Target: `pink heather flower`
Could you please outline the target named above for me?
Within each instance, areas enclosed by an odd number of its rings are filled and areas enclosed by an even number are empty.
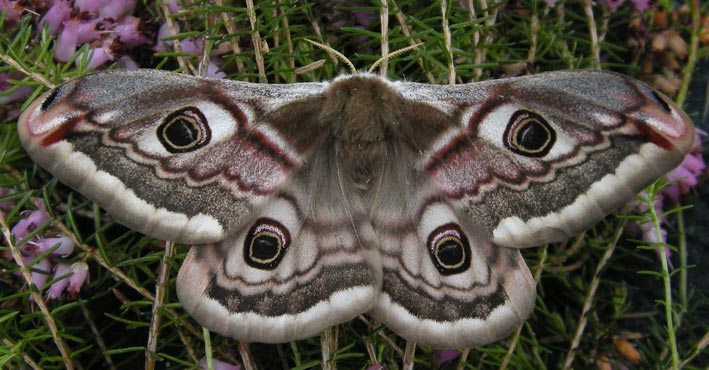
[[[599,2],[605,5],[613,12],[614,12],[626,1],[624,0],[602,0]]]
[[[0,73],[0,105],[8,104],[16,100],[25,98],[30,95],[33,89],[29,86],[21,86],[17,87],[8,81],[13,78],[13,74],[9,72],[4,73]]]
[[[79,26],[79,22],[75,20],[71,20],[64,23],[64,27],[59,37],[55,48],[54,59],[60,62],[65,62],[69,61],[76,51],[79,36],[78,32]]]
[[[84,262],[76,262],[71,265],[71,270],[73,274],[69,279],[69,285],[67,289],[67,293],[72,300],[76,298],[81,287],[88,278],[89,276],[89,270],[88,265]]]
[[[698,181],[697,177],[703,173],[706,167],[702,154],[701,137],[706,135],[704,131],[697,130],[695,134],[695,139],[689,154],[686,156],[681,164],[666,175],[666,181],[674,181],[671,185],[662,190],[662,194],[666,195],[676,203],[682,195],[687,194],[689,190],[697,185]]]
[[[6,11],[5,21],[11,23],[17,22],[20,18],[21,14],[24,9],[18,2],[19,1],[0,0],[0,12]]]
[[[443,364],[450,361],[454,360],[460,357],[461,353],[457,350],[453,349],[444,349],[436,351],[435,356],[435,362],[439,367]]]
[[[11,230],[11,232],[14,237],[16,241],[21,239],[27,236],[31,232],[49,220],[49,215],[46,210],[44,203],[40,203],[39,209],[35,211],[30,212],[27,217],[19,221],[15,224]]]
[[[113,52],[113,44],[116,40],[112,38],[107,38],[109,39],[104,40],[101,46],[96,48],[89,49],[90,60],[87,65],[88,68],[93,69],[104,64],[109,61],[115,60],[115,56]],[[77,64],[83,57],[82,53],[76,60]]]
[[[649,0],[630,0],[633,5],[634,8],[639,11],[642,12],[649,8],[650,4]]]
[[[213,359],[213,366],[214,370],[240,370],[243,368],[239,365],[234,365],[215,359]],[[207,369],[207,364],[206,357],[204,357],[198,362],[199,366],[203,369]]]
[[[126,16],[116,23],[114,30],[117,34],[119,41],[130,48],[145,44],[149,44],[151,40],[143,34],[143,33],[140,29],[140,19],[133,16]]]
[[[544,0],[544,1],[548,7],[554,7],[558,1],[559,0]]]
[[[179,4],[177,0],[168,0],[168,8],[171,14],[173,14],[181,12],[183,10],[181,5]]]
[[[60,263],[55,266],[53,280],[56,280],[52,284],[47,290],[47,298],[50,300],[55,300],[60,298],[63,292],[69,285],[69,278],[72,271],[70,264]],[[55,279],[61,279],[60,281]]]
[[[172,34],[167,24],[166,23],[161,25],[158,32],[156,44],[152,47],[155,52],[165,52],[169,46],[169,42],[161,40],[167,37],[172,36]],[[176,31],[179,32],[179,29]]]
[[[40,290],[46,283],[48,279],[49,273],[51,272],[52,266],[50,260],[46,258],[40,260],[35,264],[29,267],[31,272],[30,273],[33,284]],[[34,257],[26,257],[26,261],[23,257],[23,261],[28,264]]]
[[[85,21],[79,21],[71,20],[68,22],[77,22],[77,43],[79,44],[90,43],[94,41],[98,40],[106,33],[106,29],[111,27],[112,23],[100,17]]]
[[[125,15],[132,14],[135,8],[136,2],[135,0],[75,0],[75,7],[92,14],[96,14],[102,17],[109,17],[115,20],[119,19]]]
[[[207,67],[206,75],[207,77],[218,78],[222,78],[226,77],[226,73],[219,71],[220,66],[218,65],[221,63],[221,59],[217,58],[211,58],[209,63]]]
[[[197,55],[201,55],[203,43],[201,39],[185,38],[180,41],[180,45],[183,52],[193,53]]]
[[[57,34],[60,30],[63,23],[69,20],[70,15],[71,11],[71,7],[68,1],[59,0],[54,2],[54,3],[41,19],[39,23],[41,25],[47,24],[49,31],[51,35]]]
[[[30,244],[35,245],[37,248],[36,254],[40,254],[50,249],[59,243],[59,246],[50,255],[60,256],[64,257],[70,255],[74,251],[75,245],[74,241],[70,238],[66,236],[61,236],[54,238],[42,238],[34,242],[30,242]]]
[[[369,26],[378,18],[378,14],[376,12],[369,10],[356,10],[352,12],[355,17],[356,24],[365,27]]]

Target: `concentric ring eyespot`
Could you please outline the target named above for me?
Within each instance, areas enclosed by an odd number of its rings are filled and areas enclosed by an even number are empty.
[[[539,115],[529,111],[523,110],[517,110],[511,117],[505,130],[503,139],[505,146],[514,152],[521,155],[531,157],[542,157],[549,153],[555,142],[556,138],[556,133],[549,123]]]
[[[432,261],[435,266],[442,275],[452,275],[466,271],[470,268],[471,258],[471,252],[469,243],[467,238],[459,226],[453,223],[449,223],[439,227],[429,234],[427,242],[427,247]]]
[[[249,266],[259,269],[266,270],[272,270],[276,268],[284,256],[290,243],[290,234],[285,226],[275,220],[267,218],[260,218],[254,224],[247,233],[244,243],[244,259]]]
[[[171,153],[181,153],[193,151],[202,147],[209,143],[211,136],[211,131],[205,117],[201,111],[194,107],[187,107],[176,111],[167,116],[160,125],[157,130],[158,139],[165,149]]]

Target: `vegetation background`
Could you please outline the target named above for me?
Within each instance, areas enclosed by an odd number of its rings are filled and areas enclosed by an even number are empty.
[[[318,41],[347,56],[358,69],[365,69],[387,53],[419,43],[419,47],[385,61],[379,68],[386,77],[439,84],[461,83],[561,69],[609,69],[645,80],[685,107],[698,126],[708,127],[707,70],[695,73],[698,63],[706,61],[709,32],[708,6],[697,1],[589,0],[333,1],[187,1],[181,2],[0,0],[0,88],[5,91],[0,96],[0,222],[4,238],[0,261],[0,368],[21,369],[230,368],[317,368],[323,365],[320,337],[278,345],[246,344],[203,331],[181,308],[175,297],[174,280],[188,248],[150,239],[113,222],[110,216],[33,164],[19,144],[15,127],[18,113],[46,89],[99,68],[155,68],[255,82],[284,83],[330,79],[349,70],[339,59],[304,40]],[[436,351],[420,345],[416,349],[365,316],[332,330],[337,341],[325,343],[326,367],[345,369],[395,369],[406,367],[456,369],[660,369],[671,368],[706,369],[709,365],[709,262],[706,184],[696,188],[686,187],[680,203],[664,202],[664,211],[654,202],[663,185],[655,184],[640,202],[646,203],[644,214],[624,208],[578,238],[564,243],[525,250],[525,258],[539,282],[536,309],[530,319],[506,340],[471,350]],[[22,242],[63,234],[77,244],[72,254],[58,256],[53,249],[28,256]],[[87,266],[90,278],[70,292],[55,288],[81,271],[56,274],[59,266]],[[24,239],[16,234],[17,226],[44,206],[51,217],[28,229]],[[659,250],[663,231],[672,253],[667,260]],[[690,210],[680,204],[695,204]]]

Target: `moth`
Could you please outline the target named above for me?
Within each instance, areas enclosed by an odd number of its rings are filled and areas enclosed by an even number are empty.
[[[527,318],[535,303],[535,283],[518,249],[562,240],[582,232],[631,198],[659,176],[679,164],[693,142],[693,123],[668,99],[641,82],[610,72],[566,71],[452,86],[440,86],[397,81],[366,73],[341,76],[330,82],[273,85],[209,79],[151,70],[98,72],[66,83],[41,97],[21,115],[17,129],[22,143],[35,162],[108,211],[117,221],[152,237],[193,245],[177,277],[177,296],[184,307],[197,321],[214,332],[244,341],[281,342],[314,336],[323,330],[366,313],[406,339],[436,347],[474,347],[501,339]]]

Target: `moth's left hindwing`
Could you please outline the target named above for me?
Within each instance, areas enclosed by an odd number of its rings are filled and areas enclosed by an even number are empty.
[[[340,77],[330,83],[266,85],[197,78],[156,71],[115,71],[91,75],[62,85],[33,103],[19,120],[18,133],[32,159],[110,212],[119,221],[153,237],[194,244],[178,275],[177,293],[185,308],[203,325],[221,334],[248,341],[281,342],[306,337],[367,312],[407,339],[437,347],[470,347],[501,339],[528,316],[535,300],[534,281],[517,248],[560,240],[586,229],[681,161],[693,142],[692,124],[679,108],[642,83],[620,75],[595,72],[563,72],[455,86],[437,86],[391,81],[369,74]]]

